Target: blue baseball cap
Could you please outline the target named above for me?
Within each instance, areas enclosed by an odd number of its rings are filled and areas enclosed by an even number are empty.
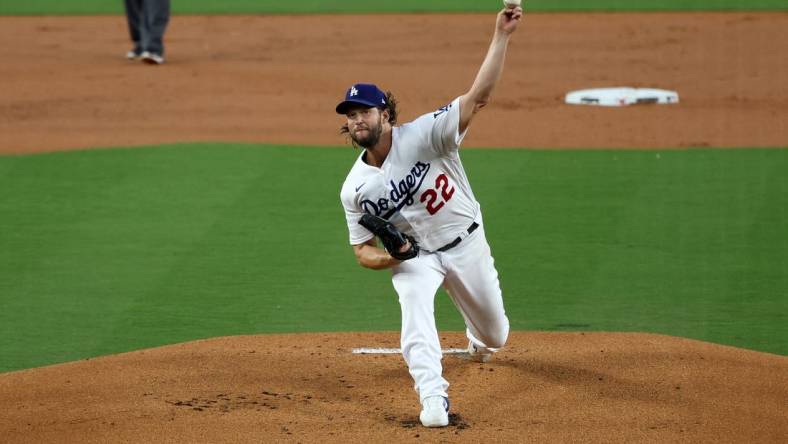
[[[359,83],[351,86],[347,91],[345,95],[345,100],[340,103],[335,107],[338,114],[346,114],[347,109],[350,105],[359,104],[369,107],[385,107],[387,104],[385,93],[379,89],[375,84],[369,84]]]

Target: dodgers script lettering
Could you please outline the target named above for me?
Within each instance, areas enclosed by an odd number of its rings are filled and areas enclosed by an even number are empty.
[[[406,205],[411,205],[416,201],[415,196],[420,188],[430,168],[431,164],[419,161],[416,162],[407,175],[398,181],[390,180],[388,190],[388,199],[382,198],[375,200],[365,199],[359,202],[363,211],[367,213],[379,216],[385,211],[384,218],[388,218]],[[388,205],[390,201],[393,205]]]

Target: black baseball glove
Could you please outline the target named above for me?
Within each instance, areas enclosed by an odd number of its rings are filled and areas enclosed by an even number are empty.
[[[387,252],[394,258],[402,261],[414,258],[418,255],[419,248],[414,238],[401,232],[392,224],[388,221],[382,218],[368,214],[364,214],[358,223],[363,226],[378,237],[383,244]],[[399,251],[409,240],[410,248],[404,252]]]

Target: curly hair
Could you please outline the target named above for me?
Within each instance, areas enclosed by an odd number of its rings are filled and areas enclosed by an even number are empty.
[[[389,114],[388,122],[393,126],[396,124],[398,115],[398,101],[390,91],[386,91],[386,105],[377,108],[382,112],[382,111],[388,110]],[[348,125],[346,122],[340,129],[340,134],[349,135],[349,130]],[[357,148],[356,144],[351,139],[351,143]]]

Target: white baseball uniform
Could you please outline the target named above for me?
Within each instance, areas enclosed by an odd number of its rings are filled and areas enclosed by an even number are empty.
[[[402,313],[401,344],[403,354],[421,400],[434,395],[447,396],[448,383],[442,376],[441,349],[434,317],[434,296],[442,284],[465,319],[467,337],[478,346],[495,349],[503,346],[508,336],[509,323],[505,314],[498,277],[485,235],[479,203],[475,199],[459,157],[458,149],[464,135],[458,132],[460,115],[459,98],[452,103],[434,112],[423,115],[413,121],[392,129],[392,148],[379,169],[364,162],[366,150],[359,156],[342,186],[341,200],[345,210],[351,246],[361,244],[372,238],[373,234],[357,223],[365,212],[388,219],[401,231],[414,237],[422,249],[417,257],[400,263],[392,268],[392,282],[398,294]]]

